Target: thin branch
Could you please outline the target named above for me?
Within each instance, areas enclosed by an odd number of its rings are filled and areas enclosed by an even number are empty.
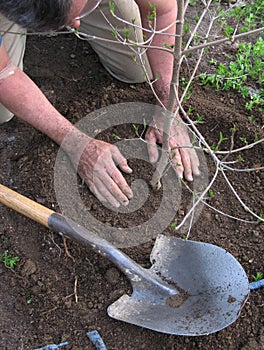
[[[207,48],[207,47],[219,45],[226,42],[232,42],[242,37],[248,36],[259,33],[263,31],[264,31],[264,27],[263,27],[256,29],[243,33],[238,34],[234,36],[231,38],[225,38],[217,40],[210,42],[204,43],[200,45],[198,45],[188,49],[183,50],[183,54],[188,54],[194,51],[196,51],[203,48]]]

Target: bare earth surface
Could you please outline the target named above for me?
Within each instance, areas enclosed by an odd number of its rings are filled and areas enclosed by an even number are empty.
[[[32,221],[1,205],[0,210],[0,255],[5,251],[21,259],[13,271],[0,264],[0,350],[32,350],[47,344],[57,344],[64,341],[70,342],[66,350],[95,349],[85,334],[92,329],[99,330],[108,350],[171,349],[184,350],[208,349],[239,350],[263,350],[264,338],[263,311],[264,300],[263,289],[252,291],[238,320],[226,329],[211,335],[199,337],[173,336],[152,331],[114,320],[107,316],[106,307],[130,290],[130,284],[114,265],[89,249],[69,240],[65,244],[60,236]],[[154,102],[149,86],[143,84],[131,86],[118,82],[106,73],[88,44],[70,36],[49,37],[29,37],[25,60],[25,70],[63,115],[74,123],[87,114],[102,107],[122,102]],[[49,208],[59,211],[53,186],[54,166],[59,146],[33,128],[15,118],[0,128],[0,182]],[[230,136],[232,127],[236,124],[235,147],[244,146],[239,137],[245,137],[249,143],[254,141],[256,133],[263,138],[263,119],[259,112],[254,111],[255,121],[250,121],[244,107],[244,100],[234,93],[217,92],[212,88],[195,84],[191,98],[185,103],[194,107],[193,119],[197,113],[205,117],[204,123],[198,126],[209,143],[217,142],[220,130],[225,136]],[[190,239],[208,242],[224,248],[238,259],[251,282],[256,272],[264,272],[263,259],[263,224],[256,223],[252,224],[237,221],[205,207],[191,232]],[[159,206],[160,194],[151,193],[147,202],[137,215],[112,215],[86,189],[82,188],[90,213],[102,222],[115,227],[133,227],[137,223],[145,222]],[[241,173],[229,173],[230,179],[246,205],[258,213],[263,213],[264,195],[262,171]],[[241,207],[227,186],[223,178],[219,177],[213,187],[214,197],[207,200],[209,204],[233,216],[251,218]],[[242,153],[245,161],[240,166],[247,168],[263,166],[263,143]],[[148,266],[153,241],[136,247],[125,249],[126,253],[143,266]],[[139,178],[149,181],[153,170],[151,165],[131,159],[130,163],[134,170],[132,180]],[[136,137],[133,126],[127,124],[115,130],[111,130],[102,136],[106,141],[115,142],[114,132],[121,138]],[[184,199],[177,215],[181,218],[186,209]],[[214,164],[206,155],[210,174],[214,173]],[[169,222],[165,234],[176,235]],[[229,149],[230,141],[225,142],[222,149]]]

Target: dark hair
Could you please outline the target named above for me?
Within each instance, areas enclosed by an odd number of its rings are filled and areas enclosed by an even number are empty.
[[[59,28],[66,24],[68,14],[70,10],[72,4],[72,0],[5,0],[0,1],[0,12],[9,19],[25,28],[35,31],[54,30]]]

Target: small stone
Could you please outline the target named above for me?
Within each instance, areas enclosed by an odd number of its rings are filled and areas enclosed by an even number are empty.
[[[115,268],[111,268],[106,272],[105,277],[107,281],[108,282],[113,285],[118,283],[120,278],[120,274],[118,270]]]
[[[39,295],[41,292],[41,287],[37,285],[35,285],[34,287],[33,285],[32,292],[34,295]]]
[[[71,299],[67,299],[65,302],[65,304],[66,308],[70,309],[72,305],[72,300]]]

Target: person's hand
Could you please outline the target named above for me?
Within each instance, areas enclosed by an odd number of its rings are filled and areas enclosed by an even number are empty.
[[[121,172],[127,173],[131,173],[132,169],[128,166],[127,161],[120,152],[118,148],[114,145],[109,144],[105,142],[91,138],[76,129],[74,129],[64,142],[63,147],[68,154],[79,175],[85,182],[91,191],[101,202],[110,204],[115,207],[119,207],[120,204],[127,205],[133,196],[132,191],[125,180]]]
[[[177,175],[181,178],[185,177],[186,180],[191,181],[193,180],[193,175],[197,176],[200,174],[199,169],[199,160],[195,150],[193,149],[188,133],[187,129],[185,125],[179,116],[174,119],[170,132],[169,145],[171,150],[170,153],[172,163],[174,164]],[[158,117],[155,117],[152,123],[148,128],[145,137],[147,144],[148,149],[149,159],[151,163],[157,163],[159,154],[156,144],[162,144],[163,134],[164,119],[163,115]]]
[[[116,146],[98,140],[92,139],[86,147],[81,157],[78,168],[78,173],[88,186],[92,193],[102,202],[107,202],[115,207],[119,207],[121,204],[128,205],[129,201],[133,196],[132,190],[131,190],[121,173],[120,170],[126,173],[131,173],[132,169],[128,166],[127,161],[122,155]]]

